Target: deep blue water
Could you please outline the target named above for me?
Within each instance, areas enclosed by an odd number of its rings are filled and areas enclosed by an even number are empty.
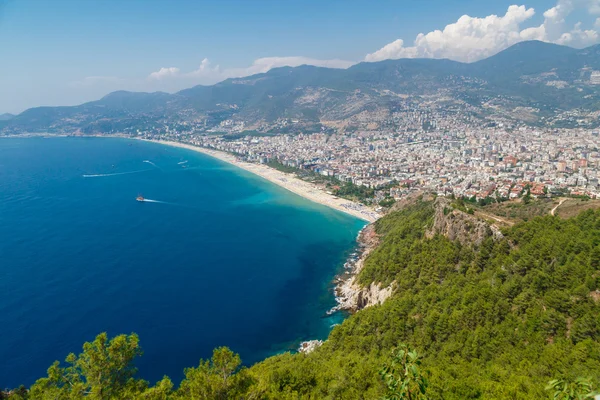
[[[330,283],[353,247],[362,221],[303,199],[249,173],[189,150],[123,139],[65,138],[0,139],[0,388],[28,384],[42,376],[54,360],[63,361],[69,352],[80,353],[82,344],[105,330],[110,335],[137,332],[145,354],[137,361],[140,376],[153,382],[167,374],[178,382],[183,376],[183,367],[196,366],[200,358],[209,358],[214,347],[226,345],[239,353],[246,365],[272,354],[296,347],[301,340],[326,337],[332,325],[340,321],[341,315],[327,316],[325,312],[335,304]],[[141,203],[134,200],[138,194],[163,203]]]

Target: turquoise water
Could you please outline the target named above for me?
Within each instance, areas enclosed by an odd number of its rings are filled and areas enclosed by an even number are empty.
[[[332,326],[344,316],[325,314],[335,303],[331,281],[355,245],[355,238],[365,222],[305,200],[249,173],[193,151],[126,139],[72,138],[0,139],[0,312],[3,330],[0,338],[0,388],[29,384],[42,375],[54,360],[63,360],[69,352],[80,352],[82,344],[104,330],[110,335],[137,332],[145,354],[137,361],[140,376],[154,382],[166,374],[178,381],[183,377],[183,368],[197,365],[200,358],[208,358],[215,346],[227,345],[239,354],[247,365],[275,353],[294,348],[303,340],[326,337]],[[135,202],[138,193],[155,202]]]

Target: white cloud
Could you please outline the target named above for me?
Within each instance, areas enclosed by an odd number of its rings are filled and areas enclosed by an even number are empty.
[[[484,18],[478,18],[465,15],[459,18],[457,22],[446,26],[443,30],[437,30],[424,34],[419,34],[412,47],[405,47],[402,40],[397,40],[385,46],[379,50],[366,56],[365,61],[378,61],[389,58],[449,58],[464,61],[472,61],[486,57],[521,40],[519,33],[519,25],[529,19],[536,13],[533,9],[522,6],[510,6],[504,16],[491,15]]]
[[[218,65],[214,67],[212,67],[210,62],[208,58],[204,58],[201,63],[199,67],[195,70],[188,74],[190,76],[199,76],[197,77],[216,75],[220,74],[220,69]]]
[[[589,3],[588,8],[588,12],[589,10],[590,14],[600,14],[600,0],[590,0]]]
[[[448,25],[442,30],[437,30],[424,34],[419,34],[415,40],[413,46],[406,46],[402,39],[395,40],[373,53],[369,54],[365,57],[365,61],[380,61],[386,59],[411,58],[448,58],[460,61],[470,62],[485,58],[521,41],[528,40],[538,40],[578,47],[582,47],[597,43],[600,39],[597,31],[593,29],[583,29],[580,22],[570,29],[566,25],[566,18],[577,8],[586,8],[589,13],[600,13],[600,0],[559,0],[557,4],[544,12],[544,23],[535,27],[523,28],[521,27],[535,15],[534,9],[523,6],[511,5],[504,16],[491,15],[481,18],[465,15],[459,18],[457,22]]]
[[[569,32],[563,33],[560,38],[556,40],[556,43],[565,45],[569,45],[579,47],[583,47],[598,43],[599,39],[599,35],[597,31],[591,29],[587,30],[581,30],[581,23],[577,23],[573,29]]]
[[[250,66],[238,68],[227,68],[223,69],[218,65],[213,66],[207,58],[203,59],[200,65],[197,69],[187,73],[182,73],[178,67],[163,68],[150,74],[148,78],[152,80],[160,80],[168,78],[175,78],[181,81],[207,84],[211,84],[229,78],[234,78],[243,77],[266,72],[274,68],[287,66],[292,67],[296,67],[302,65],[309,65],[333,68],[348,68],[356,62],[335,59],[331,60],[322,60],[297,56],[292,57],[268,57],[255,60]]]
[[[162,67],[159,71],[153,72],[149,75],[149,79],[159,80],[164,79],[170,77],[174,77],[178,76],[180,72],[179,68],[173,67],[166,67],[168,68]]]
[[[598,31],[591,29],[582,29],[582,22],[576,23],[570,30],[566,23],[566,18],[577,8],[586,8],[590,14],[600,12],[600,0],[559,0],[556,6],[552,7],[544,13],[544,20],[543,24],[536,28],[531,28],[537,30],[540,34],[539,40],[554,43],[576,47],[585,47],[597,43],[599,39]]]

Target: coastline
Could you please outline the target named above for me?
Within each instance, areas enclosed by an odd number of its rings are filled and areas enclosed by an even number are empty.
[[[380,304],[391,295],[392,288],[386,288],[382,290],[378,287],[362,288],[357,281],[357,277],[362,269],[365,260],[369,254],[379,243],[373,223],[378,220],[381,216],[370,209],[357,203],[330,195],[315,185],[302,180],[291,174],[282,172],[262,164],[250,163],[239,160],[236,156],[221,151],[173,141],[137,139],[195,151],[217,159],[259,176],[306,199],[353,216],[367,222],[357,236],[357,247],[355,252],[347,261],[344,266],[345,271],[335,277],[333,294],[335,298],[337,305],[327,312],[327,316],[340,311],[355,312],[370,305]],[[327,340],[310,340],[301,342],[297,351],[306,354],[310,353],[323,344]]]
[[[386,299],[390,297],[394,289],[393,285],[386,288],[382,288],[374,283],[365,288],[360,285],[357,280],[359,274],[363,268],[365,261],[369,255],[380,243],[380,239],[375,230],[375,224],[368,224],[357,234],[357,246],[355,250],[344,265],[344,271],[336,276],[333,282],[334,286],[333,291],[337,305],[325,313],[329,315],[342,311],[352,314],[364,308],[383,303]],[[308,354],[324,344],[328,339],[323,340],[309,340],[301,342],[297,350],[300,353]]]
[[[192,144],[161,140],[150,140],[125,136],[92,135],[98,138],[115,137],[156,143],[198,152],[245,170],[306,199],[352,216],[365,222],[364,226],[359,232],[356,238],[356,247],[353,253],[347,259],[343,270],[331,281],[334,286],[332,292],[331,288],[327,291],[334,295],[337,305],[327,312],[327,316],[342,310],[353,313],[363,308],[382,303],[392,293],[389,288],[381,289],[377,287],[362,288],[357,281],[358,275],[362,269],[364,261],[378,243],[373,223],[382,217],[370,208],[358,203],[331,195],[316,185],[299,179],[292,173],[285,173],[263,164],[252,163],[243,161],[234,155],[214,149],[205,148]],[[325,340],[312,340],[301,342],[298,352],[309,353],[324,343]],[[71,135],[31,135],[26,137],[68,137]]]
[[[336,285],[334,290],[337,306],[330,310],[328,314],[343,310],[351,312],[355,312],[374,305],[381,304],[392,294],[394,288],[394,284],[387,287],[382,287],[378,284],[372,283],[369,287],[364,287],[358,283],[358,276],[362,270],[365,262],[371,252],[379,246],[380,242],[380,236],[376,233],[374,224],[369,224],[360,231],[357,238],[358,247],[354,256],[349,259],[345,266],[346,271],[338,276],[335,281]]]
[[[217,150],[209,149],[189,144],[170,141],[158,140],[135,139],[151,142],[182,148],[198,152],[220,160],[252,173],[304,198],[314,202],[353,216],[362,220],[370,223],[374,222],[381,217],[378,213],[361,204],[334,196],[327,193],[313,184],[302,180],[291,174],[282,172],[262,164],[251,163],[240,160],[233,155]]]
[[[274,188],[264,181],[256,181],[251,175],[210,159],[197,157],[192,153],[173,148],[128,141],[121,137],[106,142],[92,138],[73,137],[63,140],[33,139],[32,143],[24,143],[35,149],[42,147],[61,160],[61,154],[85,154],[85,161],[75,158],[69,164],[73,171],[57,167],[58,176],[66,176],[73,185],[73,191],[60,193],[67,201],[60,198],[51,203],[32,200],[44,212],[48,205],[59,205],[66,211],[62,214],[58,212],[58,207],[53,207],[53,213],[58,217],[51,219],[60,225],[63,215],[71,216],[76,219],[83,216],[73,205],[91,210],[89,220],[101,222],[97,225],[111,233],[101,235],[113,239],[122,237],[126,238],[127,247],[107,246],[121,257],[126,257],[125,253],[131,253],[130,265],[140,265],[139,269],[134,267],[118,271],[135,274],[141,270],[148,272],[144,277],[150,276],[149,281],[141,280],[136,289],[149,294],[145,301],[163,308],[171,292],[175,301],[182,296],[177,291],[189,284],[193,289],[201,286],[201,291],[213,299],[220,293],[217,279],[224,275],[223,283],[228,284],[228,275],[235,276],[242,290],[233,290],[241,295],[243,307],[230,300],[231,310],[245,310],[241,320],[251,329],[266,320],[268,324],[258,339],[249,343],[241,336],[239,342],[235,337],[229,340],[248,354],[245,358],[249,364],[260,361],[269,356],[295,349],[300,341],[311,338],[326,339],[334,325],[343,321],[347,314],[341,312],[330,318],[325,317],[325,312],[335,305],[331,282],[353,248],[358,231],[366,223],[302,201],[298,198],[290,199],[289,192]],[[247,192],[242,191],[243,196],[227,196],[213,190],[214,197],[205,196],[205,187],[212,187],[213,182],[228,185],[234,182],[242,189],[247,185],[242,181],[247,181],[250,188],[258,184],[263,190],[279,192],[272,204],[265,204],[260,213],[249,212],[246,206],[239,207],[233,203],[236,214],[220,213],[211,206],[213,201],[225,201],[225,208],[230,209],[228,199],[247,199]],[[257,215],[269,208],[287,208],[285,225],[294,227],[294,231],[271,226],[273,221]],[[134,171],[151,169],[139,175],[91,180],[83,179],[81,174],[97,174]],[[134,201],[133,196],[140,192],[140,186],[142,194],[148,192],[150,198],[173,202],[162,205],[141,204]],[[195,325],[191,325],[182,335],[197,340],[196,351],[203,351],[204,338],[194,334]],[[248,260],[232,264],[236,269],[225,269],[226,255],[237,253]],[[77,239],[86,237],[69,233],[60,240],[77,248]],[[133,222],[124,224],[125,229],[114,229],[115,223],[105,223],[110,219],[122,223],[124,214],[128,214]],[[182,267],[174,273],[159,266],[165,260]],[[163,168],[166,173],[140,164],[141,160],[151,160]],[[252,304],[243,304],[243,298],[249,299],[247,287],[253,287],[261,295],[252,295]],[[258,241],[261,246],[243,247],[247,238],[268,238]],[[41,156],[40,161],[48,160],[47,164],[54,168],[43,169],[54,173],[55,159]],[[104,254],[112,260],[115,256],[105,251],[106,246],[96,246],[98,254]],[[270,280],[264,288],[260,276],[266,270]],[[286,330],[276,331],[271,337],[272,327],[286,324]],[[160,226],[166,220],[173,222],[163,234]],[[162,296],[156,300],[154,284],[161,282],[159,290]],[[137,247],[128,244],[130,240],[149,250],[140,252]],[[120,286],[103,283],[101,287],[109,287],[117,293]],[[155,325],[140,323],[141,329],[153,330]],[[158,349],[152,340],[157,335],[151,335],[148,348]],[[101,276],[114,280],[119,274],[108,273]],[[161,190],[175,188],[191,188],[182,192]],[[272,259],[275,265],[272,272],[265,269]],[[203,180],[210,174],[216,176],[205,185]],[[187,170],[177,165],[189,159]],[[299,214],[297,223],[287,214]],[[113,312],[102,314],[110,322]],[[249,215],[250,223],[238,216],[238,211],[240,216]],[[268,312],[273,316],[270,320],[261,316]],[[68,223],[68,227],[79,228],[80,224]],[[144,379],[159,380],[152,376],[144,375]],[[174,247],[169,243],[184,243],[179,247]],[[222,302],[232,298],[231,294],[227,294]],[[264,242],[267,246],[267,253],[261,249]],[[199,295],[193,295],[191,301],[200,298],[204,301]],[[205,203],[196,203],[199,198],[206,199]],[[90,196],[87,191],[90,187],[95,190]],[[275,289],[272,297],[268,291],[271,287]],[[315,231],[314,236],[301,233]],[[156,268],[149,268],[157,259]],[[21,201],[9,202],[21,206]],[[159,227],[155,231],[144,227]],[[104,263],[117,268],[118,264]],[[16,157],[20,153],[9,150]],[[114,303],[115,307],[121,310],[121,305]],[[141,277],[133,275],[138,283]],[[168,186],[160,182],[169,180]],[[206,268],[216,264],[219,268]],[[191,365],[189,361],[178,365]],[[93,236],[96,231],[87,229]],[[155,272],[159,274],[156,278],[151,275]],[[14,213],[16,219],[22,213]],[[206,314],[218,314],[217,310]],[[297,261],[299,268],[292,267]],[[89,303],[78,301],[82,306]],[[12,147],[12,143],[7,143],[7,148]],[[25,166],[30,162],[24,158]],[[319,243],[318,247],[313,247],[313,243]],[[236,237],[230,237],[233,230]],[[157,256],[151,256],[156,249]],[[18,140],[19,144],[28,140]],[[60,246],[50,246],[60,250]],[[209,254],[214,254],[214,258],[209,258]],[[226,250],[221,252],[220,245]],[[270,255],[262,258],[263,253]],[[225,222],[224,217],[231,218]],[[222,234],[223,239],[216,238]],[[198,253],[202,259],[198,261]],[[112,194],[109,201],[108,193]],[[76,273],[69,276],[77,277]]]

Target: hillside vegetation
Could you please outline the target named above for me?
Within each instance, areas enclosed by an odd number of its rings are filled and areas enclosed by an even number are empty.
[[[240,368],[240,358],[226,348],[216,349],[212,359],[186,370],[186,378],[177,389],[167,377],[152,388],[136,378],[129,364],[139,352],[137,336],[121,336],[109,342],[104,334],[85,347],[82,356],[68,356],[66,370],[56,364],[31,389],[29,397],[39,399],[115,398],[164,399],[170,398],[222,399],[378,399],[390,393],[379,372],[392,361],[392,351],[404,343],[422,354],[420,370],[428,381],[427,399],[550,399],[553,394],[545,389],[552,378],[574,383],[579,378],[587,378],[597,384],[600,378],[600,211],[589,210],[567,220],[551,216],[539,217],[506,229],[502,235],[487,235],[478,247],[429,232],[436,215],[433,202],[418,201],[412,205],[390,214],[376,223],[381,245],[371,252],[358,279],[366,286],[374,281],[395,285],[394,295],[383,304],[359,311],[334,329],[325,344],[309,354],[283,354],[269,358],[249,368]],[[28,397],[25,390],[13,398]],[[446,216],[452,218],[459,210]]]

